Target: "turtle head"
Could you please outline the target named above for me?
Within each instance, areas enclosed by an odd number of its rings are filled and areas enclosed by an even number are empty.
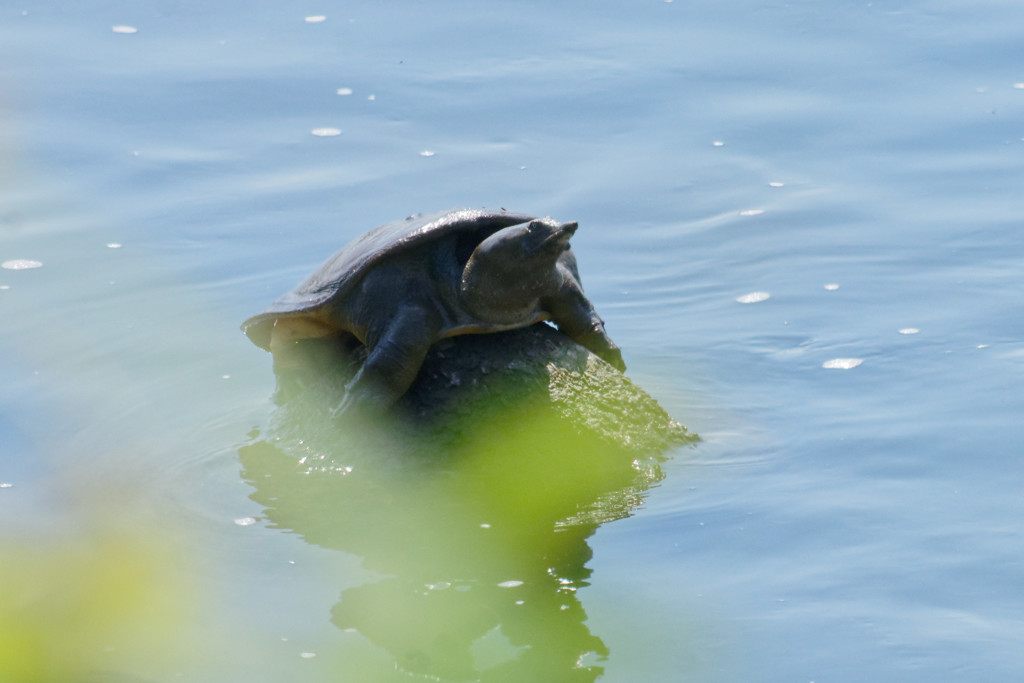
[[[530,258],[539,258],[546,254],[557,260],[563,252],[569,249],[569,241],[579,227],[576,222],[559,223],[549,218],[532,220],[525,225],[525,234],[513,237],[514,233],[505,238],[519,241],[525,254]],[[520,228],[515,225],[512,229]],[[496,235],[488,239],[493,239]]]
[[[505,228],[490,235],[476,247],[463,271],[461,289],[463,301],[469,311],[488,322],[509,323],[529,317],[527,312],[537,310],[540,298],[561,286],[561,276],[556,266],[559,259],[570,247],[569,241],[579,225],[575,222],[561,223],[549,218],[542,218]]]
[[[497,231],[479,244],[473,254],[473,258],[491,259],[511,264],[519,264],[518,268],[532,269],[546,264],[551,268],[562,253],[569,249],[569,241],[579,226],[576,222],[560,223],[550,218],[543,218],[516,225]]]

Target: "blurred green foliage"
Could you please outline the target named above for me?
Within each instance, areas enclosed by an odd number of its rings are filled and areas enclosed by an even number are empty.
[[[167,677],[173,669],[188,612],[188,593],[165,539],[156,540],[143,529],[125,529],[113,522],[100,522],[71,539],[0,539],[0,681],[15,683],[136,680]]]

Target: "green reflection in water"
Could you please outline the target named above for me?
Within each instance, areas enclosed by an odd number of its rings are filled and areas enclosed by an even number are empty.
[[[345,589],[330,614],[338,629],[354,629],[388,652],[401,672],[449,680],[518,681],[594,681],[609,650],[586,626],[587,615],[576,591],[587,584],[592,553],[587,541],[601,523],[627,516],[662,474],[656,458],[643,457],[608,440],[573,430],[544,402],[524,401],[518,410],[481,408],[476,417],[449,430],[460,437],[433,449],[430,436],[416,435],[399,425],[348,432],[327,421],[318,429],[306,413],[300,419],[304,433],[258,439],[240,449],[244,479],[256,489],[251,498],[264,505],[270,525],[296,532],[310,543],[359,555],[380,577],[377,581]]]

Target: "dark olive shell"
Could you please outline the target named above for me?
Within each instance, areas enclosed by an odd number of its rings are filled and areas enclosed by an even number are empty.
[[[398,253],[414,248],[421,248],[440,238],[461,232],[478,232],[481,240],[501,229],[533,220],[535,216],[502,210],[457,209],[424,215],[415,215],[402,220],[381,225],[345,246],[321,265],[303,282],[276,300],[263,312],[246,320],[241,328],[257,346],[269,350],[271,331],[277,318],[301,316],[316,310],[330,300],[348,295],[360,277],[382,260]]]

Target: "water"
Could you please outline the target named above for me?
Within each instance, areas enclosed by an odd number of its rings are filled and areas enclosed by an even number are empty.
[[[528,630],[566,648],[561,666],[543,672],[551,680],[600,680],[926,681],[1009,679],[1022,668],[1021,425],[1020,223],[1024,154],[1023,8],[1010,2],[639,2],[479,4],[445,1],[429,3],[9,3],[0,10],[0,261],[36,260],[41,268],[0,271],[0,441],[0,506],[5,580],[21,577],[24,595],[55,595],[49,603],[28,601],[33,627],[11,603],[1,608],[0,633],[92,670],[159,680],[317,680],[500,679],[500,666],[526,658],[510,616],[488,620],[480,634],[458,619],[458,599],[438,613],[398,596],[355,548],[338,549],[279,523],[243,472],[244,448],[265,431],[272,410],[270,361],[236,327],[346,241],[383,221],[453,206],[501,206],[581,222],[574,242],[586,288],[624,352],[630,375],[705,440],[675,453],[640,508],[573,541],[587,576],[561,606],[534,581]],[[407,658],[388,637],[426,643],[439,624],[466,625],[466,653],[436,643],[418,650],[437,664]],[[461,557],[458,546],[416,555],[422,535],[386,546],[407,566]],[[341,604],[381,610],[382,630],[343,619]],[[310,513],[331,509],[333,499],[310,493]],[[0,645],[5,665],[33,659]],[[863,361],[849,370],[822,367],[837,358]],[[357,523],[373,530],[374,500]],[[475,595],[436,584],[435,595]],[[736,300],[757,291],[771,296],[753,304]]]

